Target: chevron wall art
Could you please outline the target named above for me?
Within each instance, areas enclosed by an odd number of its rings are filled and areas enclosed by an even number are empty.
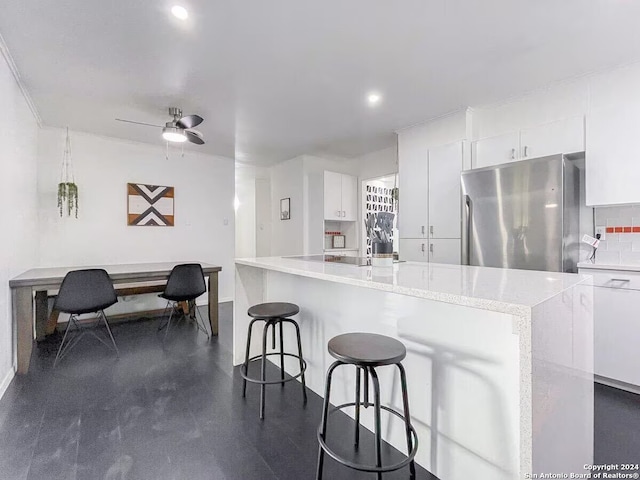
[[[129,183],[127,185],[128,199],[128,226],[174,226],[174,187]]]

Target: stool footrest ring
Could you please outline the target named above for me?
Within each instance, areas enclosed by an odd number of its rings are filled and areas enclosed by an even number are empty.
[[[417,433],[413,425],[409,425],[413,442],[413,446],[412,450],[404,460],[393,465],[378,467],[367,465],[354,463],[345,459],[330,449],[322,437],[320,429],[318,429],[317,436],[320,447],[333,459],[343,465],[360,471],[375,473],[382,473],[394,471],[407,466],[414,458],[418,449],[418,440]],[[372,404],[364,402],[350,402],[331,408],[328,413],[330,415],[346,408],[358,405],[364,406]],[[404,415],[397,411],[381,404],[380,408],[391,413],[396,416],[404,420]]]
[[[283,380],[282,379],[274,380],[262,380],[250,377],[247,375],[247,371],[248,363],[256,360],[261,359],[263,355],[259,355],[249,358],[249,362],[241,365],[240,373],[243,379],[249,382],[259,384],[282,384],[280,383],[291,381],[300,377],[306,371],[307,365],[306,360],[299,358],[301,356],[290,353],[271,352],[264,355],[265,357],[274,356],[280,356],[282,355],[295,358],[302,362],[303,367],[299,373]]]

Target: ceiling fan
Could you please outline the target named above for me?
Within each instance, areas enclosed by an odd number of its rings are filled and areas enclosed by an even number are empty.
[[[176,142],[180,143],[188,141],[195,144],[201,145],[205,144],[202,133],[193,128],[205,121],[200,115],[182,115],[182,110],[176,107],[169,107],[169,115],[174,118],[163,126],[117,118],[115,120],[117,121],[148,126],[162,128],[162,137],[169,142]]]

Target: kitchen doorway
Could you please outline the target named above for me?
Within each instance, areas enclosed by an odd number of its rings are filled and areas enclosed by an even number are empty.
[[[371,258],[371,242],[366,233],[365,225],[369,216],[379,212],[389,212],[395,215],[394,220],[392,238],[394,242],[394,251],[398,250],[398,243],[399,236],[398,227],[398,173],[363,180],[361,186],[361,209],[360,228],[362,229],[361,242],[361,256]]]

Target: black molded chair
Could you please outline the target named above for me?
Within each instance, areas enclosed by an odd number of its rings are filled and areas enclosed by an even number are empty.
[[[111,279],[104,269],[86,269],[68,272],[64,278],[53,306],[54,310],[70,314],[65,332],[54,362],[54,366],[77,344],[81,337],[88,333],[94,336],[102,343],[111,348],[107,342],[95,333],[93,329],[81,328],[78,323],[77,316],[86,313],[97,313],[98,317],[94,327],[103,321],[115,352],[119,357],[119,353],[106,316],[104,310],[118,301]],[[68,338],[73,326],[79,332]]]
[[[181,302],[188,302],[189,310],[189,317],[194,319],[197,328],[210,337],[203,320],[197,308],[195,299],[206,292],[206,285],[202,268],[200,264],[181,264],[175,266],[170,273],[164,292],[158,296],[168,301],[163,316],[166,314],[166,310],[171,307],[171,311],[167,322],[159,326],[158,331],[166,327],[165,336],[166,340],[174,314],[180,314],[184,317],[184,313],[178,304]]]

